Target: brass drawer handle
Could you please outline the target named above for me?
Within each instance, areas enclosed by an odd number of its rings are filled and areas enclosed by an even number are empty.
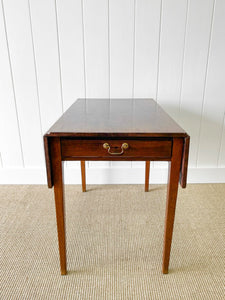
[[[110,152],[110,145],[108,143],[104,143],[103,146],[104,149],[108,149],[108,153],[111,155],[122,155],[124,152],[124,150],[128,149],[129,145],[127,143],[123,143],[121,146],[121,152]]]

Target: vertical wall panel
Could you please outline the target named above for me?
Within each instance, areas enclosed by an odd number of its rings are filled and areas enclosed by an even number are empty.
[[[42,126],[43,133],[45,133],[61,114],[63,110],[63,106],[61,94],[61,90],[59,56],[57,40],[57,23],[55,1],[51,0],[47,1],[43,0],[36,1],[34,0],[30,0],[31,21],[32,25],[35,54],[37,73],[38,86],[40,107]]]
[[[225,1],[217,0],[215,8],[214,21],[212,25],[212,37],[209,55],[208,70],[206,80],[206,84],[203,107],[203,111],[198,153],[198,166],[211,167],[217,167],[218,158],[220,149],[221,138],[221,134],[223,126],[223,119],[225,111],[225,78],[224,74],[225,66],[225,17]]]
[[[11,74],[10,61],[7,44],[7,38],[5,30],[4,21],[4,17],[1,4],[0,6],[0,137],[1,143],[0,148],[1,156],[0,160],[0,164],[5,167],[22,167],[23,165],[19,130],[15,100],[14,97],[13,82]]]
[[[134,30],[135,26],[135,1],[126,0],[122,1],[118,0],[110,0],[109,3],[109,13],[110,55],[110,98],[129,98],[133,97],[134,56],[134,40],[135,34]],[[112,166],[117,167],[131,167],[131,162],[112,162]]]
[[[135,31],[134,71],[134,97],[149,98],[154,98],[155,100],[156,95],[158,60],[159,30],[160,30],[160,17],[161,1],[155,0],[150,1],[148,0],[137,0],[136,3]]]
[[[134,8],[135,0],[111,0],[109,6],[109,26],[110,40],[110,98],[127,98],[132,97],[133,85],[133,59],[134,37]]]
[[[159,56],[158,81],[157,82],[157,101],[173,118],[178,119],[179,109],[180,93],[182,73],[183,60],[185,31],[186,27],[187,5],[187,0],[168,0],[162,2],[161,25]],[[154,162],[153,167],[167,167],[167,162]]]
[[[85,98],[85,74],[84,70],[85,66],[84,61],[83,29],[82,6],[82,1],[66,0],[57,0],[56,4],[58,20],[59,47],[60,51],[61,73],[62,77],[62,90],[64,110],[68,109],[71,104],[79,98]],[[66,167],[80,167],[80,162],[66,162]]]
[[[159,69],[158,80],[157,101],[173,118],[177,119],[179,112],[180,92],[181,84],[183,60],[185,30],[186,26],[187,4],[187,0],[169,0],[163,1],[162,10],[162,20],[160,40]]]
[[[190,0],[187,24],[186,41],[185,45],[184,62],[183,76],[181,100],[180,109],[181,107],[180,123],[187,131],[191,136],[190,159],[190,166],[196,166],[197,158],[197,152],[201,117],[203,100],[206,72],[207,68],[208,50],[210,38],[210,34],[214,0],[198,0],[200,1]]]
[[[219,151],[218,156],[218,166],[222,168],[224,168],[225,166],[225,114],[224,112],[223,125],[221,136],[221,142]]]
[[[22,146],[24,158],[25,167],[38,166],[43,165],[44,160],[43,151],[43,145],[41,131],[38,102],[36,80],[35,76],[34,59],[32,44],[32,40],[29,16],[28,4],[26,0],[20,1],[6,0],[8,1],[3,1],[5,12],[10,54],[12,65],[12,72],[14,80],[17,107],[20,131],[21,133]],[[13,144],[9,145],[13,147]]]
[[[57,0],[58,30],[59,28],[59,41],[61,62],[62,82],[63,101],[65,110],[78,98],[85,98],[84,57],[82,27],[82,8],[81,1],[67,0]]]
[[[0,152],[0,168],[4,167],[3,166],[2,160],[1,151]]]
[[[101,97],[99,98],[109,97],[109,60],[108,53],[109,55],[108,40],[108,1],[104,0],[83,0],[83,11],[84,33],[85,56],[86,78],[86,97],[88,98]]]
[[[83,0],[83,14],[84,36],[85,58],[86,91],[86,97],[89,98],[109,98],[109,49],[108,22],[108,1],[104,0],[98,0],[94,1],[90,0]],[[91,167],[102,166],[109,166],[109,162],[90,162],[89,165]]]
[[[158,61],[158,54],[159,38],[161,7],[161,1],[155,0],[150,1],[146,0],[141,1],[137,0],[136,2],[135,23],[135,27],[134,64],[134,79],[133,96],[136,98],[156,98],[157,83]],[[141,167],[144,169],[145,162],[132,162],[132,167]]]

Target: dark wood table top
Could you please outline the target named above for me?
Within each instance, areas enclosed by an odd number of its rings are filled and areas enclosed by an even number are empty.
[[[186,137],[187,135],[185,131],[152,99],[78,99],[58,120],[49,130],[46,134],[46,136],[76,136],[91,137],[95,136],[114,137]]]
[[[153,99],[78,99],[56,122],[48,131],[44,136],[44,140],[45,154],[47,170],[48,186],[52,188],[53,184],[51,173],[51,164],[50,151],[51,137],[58,137],[56,138],[67,137],[81,139],[110,139],[124,139],[128,138],[139,139],[157,139],[162,138],[166,139],[183,138],[183,149],[180,182],[182,187],[186,187],[189,146],[190,137]]]

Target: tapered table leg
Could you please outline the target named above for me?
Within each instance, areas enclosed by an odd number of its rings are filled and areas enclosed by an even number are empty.
[[[86,183],[85,168],[85,161],[81,161],[81,171],[82,185],[82,191],[85,192],[86,192]]]
[[[168,270],[170,255],[171,246],[172,238],[175,213],[177,195],[181,162],[182,155],[183,141],[181,138],[173,138],[173,146],[171,162],[169,162],[169,175],[167,191],[167,197],[166,212],[165,221],[164,244],[163,261],[162,272],[167,275]]]
[[[148,192],[149,188],[149,180],[150,166],[150,161],[146,161],[145,172],[145,192]]]
[[[57,227],[58,235],[58,239],[60,259],[61,273],[62,275],[66,275],[67,271],[66,266],[66,250],[65,227],[64,206],[63,183],[62,165],[61,156],[61,152],[60,139],[58,138],[52,138],[51,149],[52,167],[54,187],[55,202],[56,214]]]

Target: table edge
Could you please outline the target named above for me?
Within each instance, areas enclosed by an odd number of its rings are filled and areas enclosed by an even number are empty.
[[[52,171],[50,152],[50,144],[49,142],[51,138],[70,137],[76,137],[80,138],[95,137],[101,138],[118,137],[124,138],[125,137],[132,137],[137,139],[140,137],[151,138],[155,137],[162,138],[162,137],[166,138],[170,137],[171,138],[182,138],[183,140],[183,145],[182,158],[180,172],[180,176],[179,181],[182,188],[186,188],[187,182],[188,160],[189,152],[190,136],[186,133],[182,134],[170,135],[169,134],[165,135],[153,134],[149,135],[143,134],[145,135],[121,135],[109,135],[105,136],[104,133],[102,136],[99,134],[88,136],[86,136],[72,135],[68,133],[67,135],[63,134],[45,134],[43,138],[44,140],[44,145],[45,157],[46,165],[47,179],[48,187],[51,188],[54,186]]]
[[[186,137],[189,135],[185,132],[171,132],[161,133],[163,132],[158,133],[154,132],[155,133],[141,132],[132,133],[130,132],[91,132],[93,133],[85,132],[65,132],[67,133],[61,132],[48,132],[43,136],[46,137],[75,137],[84,138],[89,137],[108,138],[113,137],[124,138],[128,137],[132,138],[147,137],[145,138],[156,137],[164,137],[166,138],[171,137],[169,138],[178,137]]]

